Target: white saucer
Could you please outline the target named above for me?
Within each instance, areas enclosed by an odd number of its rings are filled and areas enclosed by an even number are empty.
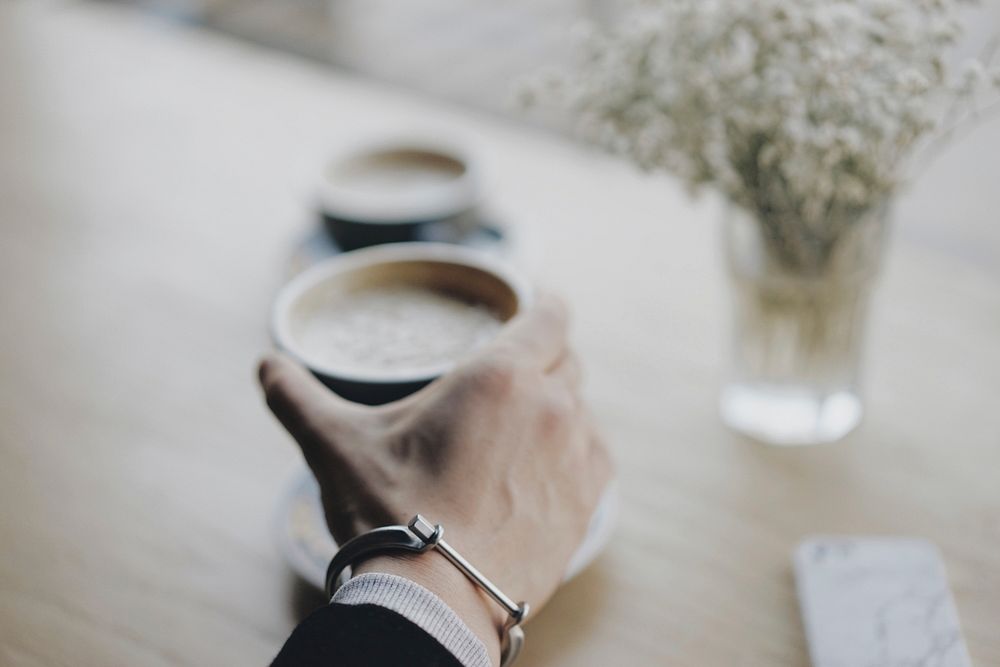
[[[324,589],[327,566],[338,548],[326,526],[317,483],[304,464],[298,462],[289,475],[276,509],[273,528],[281,552],[293,570],[305,580],[320,589]],[[593,562],[610,540],[617,516],[619,501],[616,487],[612,483],[604,492],[591,519],[587,534],[568,564],[564,581],[571,579]]]

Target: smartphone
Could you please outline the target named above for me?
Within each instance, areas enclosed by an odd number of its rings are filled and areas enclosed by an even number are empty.
[[[971,662],[960,628],[958,615],[949,587],[942,558],[935,545],[919,539],[816,536],[805,540],[797,548],[793,557],[798,596],[813,667],[971,667]]]

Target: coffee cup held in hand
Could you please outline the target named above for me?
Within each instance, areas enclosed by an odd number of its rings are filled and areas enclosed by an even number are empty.
[[[459,361],[495,337],[502,325],[526,305],[528,291],[524,283],[507,267],[479,252],[457,246],[418,243],[383,246],[350,253],[329,260],[300,275],[280,292],[275,308],[273,328],[277,345],[303,363],[329,387],[347,399],[378,405],[409,395],[449,370]]]

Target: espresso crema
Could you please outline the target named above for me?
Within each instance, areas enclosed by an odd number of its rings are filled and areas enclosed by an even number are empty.
[[[360,288],[331,296],[302,321],[299,337],[302,353],[312,362],[331,368],[363,374],[367,372],[396,372],[437,367],[459,359],[494,337],[502,324],[498,316],[485,306],[466,302],[458,298],[426,288],[406,285],[386,285]]]

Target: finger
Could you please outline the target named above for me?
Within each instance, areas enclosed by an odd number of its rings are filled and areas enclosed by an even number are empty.
[[[351,405],[338,397],[302,366],[284,355],[274,354],[264,358],[259,367],[259,379],[268,405],[273,413],[300,445],[308,456],[311,452],[305,450],[313,448],[323,439],[328,430],[338,423],[338,417]]]
[[[516,316],[492,344],[485,351],[486,355],[497,355],[519,363],[524,363],[538,368],[544,371],[551,367],[562,357],[567,345],[568,313],[562,300],[548,293],[542,293],[536,303],[525,312]]]

